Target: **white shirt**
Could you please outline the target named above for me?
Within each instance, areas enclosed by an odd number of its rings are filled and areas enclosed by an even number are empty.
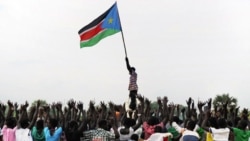
[[[214,140],[215,141],[228,141],[229,139],[229,134],[230,132],[229,128],[218,128],[220,129],[212,128],[211,126],[210,130],[212,134],[212,136]]]
[[[120,137],[118,138],[122,141],[123,140],[129,140],[132,134],[134,134],[134,130],[131,126],[129,129],[129,133],[127,134],[122,134],[121,135],[120,130],[126,128],[123,126],[121,127],[119,127],[118,130]]]
[[[163,141],[163,138],[166,137],[172,137],[172,134],[170,133],[154,133],[146,140],[144,141]]]
[[[20,128],[18,129],[17,129],[15,133],[16,137],[16,141],[33,141],[31,134],[31,133],[30,129],[25,128],[27,129]]]

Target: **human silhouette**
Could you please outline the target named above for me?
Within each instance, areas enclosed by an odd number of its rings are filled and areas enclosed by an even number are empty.
[[[137,75],[135,67],[131,67],[129,61],[129,60],[126,56],[125,61],[126,59],[126,65],[130,75],[128,90],[129,90],[129,96],[130,100],[129,107],[131,111],[134,111],[136,108],[136,99],[138,90],[137,79]]]

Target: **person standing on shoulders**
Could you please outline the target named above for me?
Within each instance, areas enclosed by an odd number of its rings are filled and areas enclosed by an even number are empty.
[[[137,98],[136,100],[138,90],[137,79],[137,75],[135,67],[131,67],[129,61],[130,60],[126,57],[125,59],[127,68],[129,72],[130,76],[129,83],[128,91],[129,89],[129,100],[128,104],[130,105],[126,106],[126,111],[129,113],[134,112],[136,108],[137,104]]]

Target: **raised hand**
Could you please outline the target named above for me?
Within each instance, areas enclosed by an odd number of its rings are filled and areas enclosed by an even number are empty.
[[[50,109],[50,105],[44,105],[46,106],[42,106],[44,107],[44,111],[47,113],[49,113]]]
[[[36,107],[39,108],[41,104],[41,101],[39,100],[38,99]]]
[[[200,111],[202,108],[206,103],[207,102],[198,101],[197,106]]]
[[[70,99],[67,104],[69,108],[70,109],[75,108],[75,101],[72,99]]]
[[[29,105],[28,101],[25,101],[24,107],[25,105],[26,109]]]
[[[77,105],[77,107],[79,110],[83,110],[83,104],[80,100]]]
[[[144,97],[142,97],[139,93],[137,96],[138,100],[139,98],[140,103],[143,103],[144,101]]]
[[[110,101],[109,104],[109,108],[112,110],[114,110],[114,103]]]
[[[2,104],[2,111],[5,112],[7,106],[4,104]]]
[[[223,104],[223,108],[226,109],[227,109],[227,106],[229,102],[229,100],[228,100]]]
[[[25,111],[26,109],[26,108],[25,104],[21,104],[21,108],[20,106],[21,111]]]
[[[56,108],[56,103],[54,102],[52,102],[51,106],[52,110]]]
[[[106,104],[102,101],[100,104],[103,111],[106,111],[107,109],[107,108]]]
[[[15,111],[16,110],[18,109],[18,105],[16,101],[14,104]]]
[[[72,109],[71,101],[70,99],[67,103],[67,104],[70,110],[71,109]]]
[[[181,113],[184,114],[186,109],[186,108],[183,107],[181,110]]]
[[[190,106],[192,102],[192,98],[190,96],[189,98],[186,102],[188,106]]]
[[[13,101],[12,103],[9,99],[7,102],[7,103],[10,108],[13,108]]]
[[[89,109],[91,112],[95,111],[95,106],[93,105],[95,105],[94,101],[90,101],[89,105]]]
[[[242,112],[242,118],[246,120],[248,120],[248,115],[249,117],[248,111],[247,107],[246,109],[245,107]]]
[[[168,104],[170,105],[168,105],[171,110],[176,109],[174,108],[178,106],[176,105],[172,102],[170,103]]]
[[[208,109],[211,109],[212,99],[213,98],[209,98],[207,102],[208,106]]]
[[[61,102],[57,102],[55,106],[56,106],[56,109],[60,111],[62,108],[62,103]]]
[[[160,109],[162,106],[162,102],[161,97],[157,97],[157,102],[159,106]]]
[[[192,105],[191,103],[192,107],[191,105],[192,108],[190,109],[194,109],[194,100],[192,100]]]
[[[166,96],[164,96],[163,101],[164,105],[168,103],[168,97]]]

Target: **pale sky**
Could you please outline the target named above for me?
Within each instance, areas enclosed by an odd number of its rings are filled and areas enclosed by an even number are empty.
[[[213,98],[218,94],[228,93],[233,97],[237,98],[240,106],[250,108],[249,100],[250,94],[250,0],[244,0],[181,0],[121,0],[117,2],[127,49],[128,57],[132,66],[135,66],[138,74],[139,93],[153,101],[159,97],[168,96],[169,100],[177,104],[185,104],[185,100],[191,97],[205,101],[209,98]],[[116,1],[112,0],[98,1],[84,0],[0,0],[0,101],[5,102],[10,100],[22,103],[26,100],[31,101],[39,99],[43,99],[49,102],[58,101],[66,102],[71,98],[82,101],[87,105],[90,100],[95,100],[97,104],[101,101],[112,101],[118,104],[123,103],[128,97],[128,89],[129,75],[125,63],[125,56],[121,32],[106,38],[93,47],[80,49],[78,30],[92,21],[109,8]]]

